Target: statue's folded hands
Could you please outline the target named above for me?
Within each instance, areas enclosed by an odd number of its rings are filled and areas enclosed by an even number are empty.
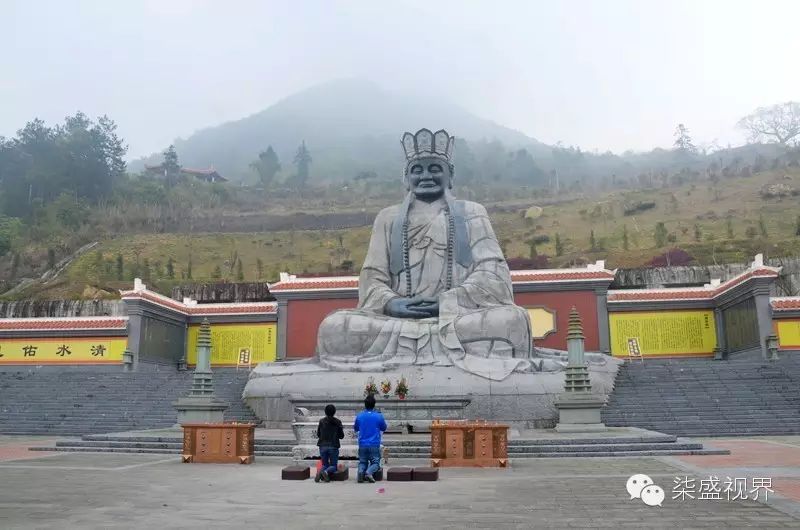
[[[398,318],[426,318],[438,316],[439,308],[437,299],[415,296],[417,297],[398,297],[390,300],[384,307],[384,314]]]

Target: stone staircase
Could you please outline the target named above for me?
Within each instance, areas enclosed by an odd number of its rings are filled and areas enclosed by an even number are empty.
[[[539,438],[509,440],[508,448],[509,458],[592,457],[652,456],[702,454],[729,454],[727,450],[704,448],[702,444],[694,441],[656,433],[613,437]],[[152,454],[180,454],[182,438],[176,432],[176,436],[157,436],[106,434],[85,435],[81,439],[56,441],[56,447],[35,447],[30,450],[45,451]],[[430,441],[427,435],[398,435],[384,437],[384,444],[387,448],[390,464],[395,459],[430,459]],[[255,442],[255,456],[292,458],[292,448],[296,442],[288,436],[269,438],[260,437],[258,433]]]
[[[12,372],[0,372],[0,434],[38,434],[79,436],[90,434],[173,427],[176,423],[177,413],[171,404],[190,390],[192,373],[168,369],[159,371],[122,372],[27,370]],[[259,422],[243,402],[241,396],[249,372],[232,369],[215,369],[214,374],[214,386],[218,397],[231,405],[225,413],[225,420]]]
[[[180,454],[182,447],[182,438],[178,436],[158,436],[107,434],[83,435],[80,439],[56,441],[56,447],[32,447],[32,451],[90,452],[97,453],[161,454]],[[294,444],[294,440],[282,439],[255,439],[255,456],[272,456],[287,457],[291,456],[291,449]]]
[[[627,361],[619,370],[613,392],[603,412],[606,425],[636,427],[681,436],[738,436],[800,434],[800,357],[789,354],[776,361],[737,359],[718,361],[707,359],[669,359],[637,361]]]

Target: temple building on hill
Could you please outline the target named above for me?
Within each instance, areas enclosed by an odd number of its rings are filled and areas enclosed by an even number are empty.
[[[193,177],[210,183],[223,182],[227,182],[228,179],[219,174],[213,167],[206,169],[197,169],[182,167],[180,170],[180,176]],[[162,164],[157,165],[145,165],[145,173],[149,176],[163,177],[166,174]]]

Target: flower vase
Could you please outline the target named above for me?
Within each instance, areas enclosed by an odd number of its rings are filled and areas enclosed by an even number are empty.
[[[405,394],[399,394],[398,397],[400,400],[404,400],[406,396]]]

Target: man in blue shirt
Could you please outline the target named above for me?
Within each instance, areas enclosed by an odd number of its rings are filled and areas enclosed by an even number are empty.
[[[382,433],[387,429],[387,425],[382,414],[374,410],[376,402],[374,395],[370,394],[364,399],[365,409],[356,416],[353,428],[358,433],[359,451],[359,464],[357,481],[360,483],[366,481],[372,483],[376,482],[372,475],[380,469],[380,452]]]

